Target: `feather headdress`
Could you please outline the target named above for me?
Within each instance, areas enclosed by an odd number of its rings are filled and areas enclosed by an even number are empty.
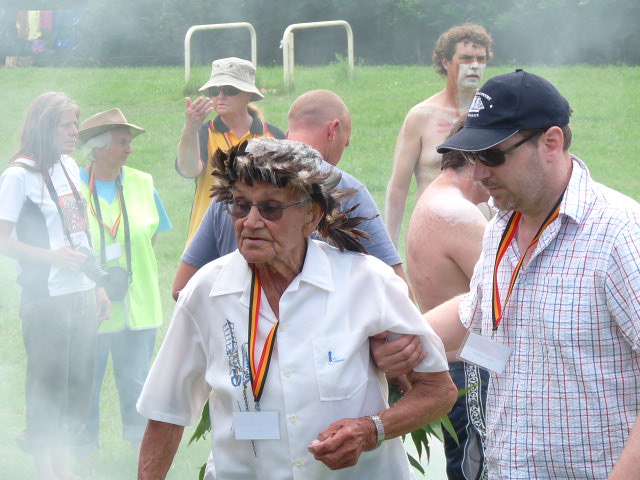
[[[212,158],[212,175],[217,180],[211,190],[217,201],[230,201],[233,197],[232,187],[237,180],[251,186],[256,182],[268,183],[283,188],[291,188],[300,195],[301,200],[316,203],[322,207],[323,214],[316,230],[318,234],[340,249],[367,253],[365,248],[359,243],[361,238],[369,239],[367,233],[357,227],[361,222],[370,219],[365,217],[348,217],[358,205],[352,207],[345,211],[340,211],[340,203],[355,194],[355,189],[346,189],[336,188],[341,178],[341,173],[335,169],[324,166],[321,155],[314,149],[302,143],[265,137],[261,137],[238,145],[225,152],[219,149]]]

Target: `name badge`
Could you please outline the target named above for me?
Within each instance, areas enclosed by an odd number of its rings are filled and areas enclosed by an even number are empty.
[[[280,439],[278,415],[278,411],[260,411],[256,412],[233,412],[233,423],[236,440],[276,440]]]
[[[512,348],[496,342],[490,338],[468,331],[467,335],[457,355],[458,359],[480,366],[493,373],[502,373],[511,354]]]
[[[106,262],[107,261],[108,261],[119,258],[122,256],[122,248],[120,242],[116,242],[114,243],[106,246],[105,251]]]

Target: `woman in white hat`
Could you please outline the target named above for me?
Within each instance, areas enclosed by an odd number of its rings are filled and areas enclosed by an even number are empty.
[[[258,110],[250,106],[249,102],[262,100],[263,96],[255,86],[255,67],[251,62],[235,57],[213,60],[211,78],[199,90],[207,97],[200,97],[193,101],[187,96],[185,119],[177,154],[176,171],[186,178],[196,178],[197,185],[192,209],[188,235],[189,240],[196,231],[211,200],[210,193],[214,180],[211,174],[210,161],[217,149],[228,151],[231,147],[249,139],[265,136],[277,138],[285,138],[284,133],[276,127],[264,121],[261,117]],[[203,122],[215,109],[217,117],[203,125]]]
[[[146,130],[129,122],[118,108],[114,108],[94,115],[83,122],[79,131],[81,150],[90,163],[80,171],[83,192],[88,201],[89,220],[96,258],[108,275],[105,287],[112,302],[112,315],[100,325],[91,411],[82,434],[76,441],[75,454],[82,459],[85,467],[89,467],[91,456],[99,447],[99,408],[100,392],[108,359],[110,354],[119,395],[123,437],[137,450],[145,429],[145,419],[137,413],[135,405],[147,374],[155,343],[157,327],[162,323],[157,264],[153,246],[156,235],[171,228],[171,224],[154,186],[151,175],[125,165],[132,151],[131,140]]]

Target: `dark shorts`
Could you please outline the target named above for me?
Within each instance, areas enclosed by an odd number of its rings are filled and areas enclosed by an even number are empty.
[[[485,411],[486,398],[489,375],[487,371],[476,366],[465,362],[453,362],[449,364],[451,377],[459,390],[477,384],[479,385],[459,397],[449,415],[451,421],[458,437],[459,444],[444,430],[444,446],[447,463],[447,475],[449,480],[484,480],[488,477],[484,461],[484,443],[486,438]]]

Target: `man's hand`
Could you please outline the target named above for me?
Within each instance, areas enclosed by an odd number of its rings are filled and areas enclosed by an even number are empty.
[[[315,459],[322,462],[332,470],[336,470],[356,465],[361,453],[374,448],[377,440],[377,431],[372,420],[366,417],[343,419],[331,424],[328,428],[318,434],[317,438],[309,444],[308,449],[313,455]]]
[[[390,341],[389,332],[384,332],[370,338],[370,349],[372,357],[376,366],[382,370],[388,378],[392,378],[399,377],[410,372],[426,357],[427,353],[423,349],[419,337],[414,335],[403,335],[396,339]]]

